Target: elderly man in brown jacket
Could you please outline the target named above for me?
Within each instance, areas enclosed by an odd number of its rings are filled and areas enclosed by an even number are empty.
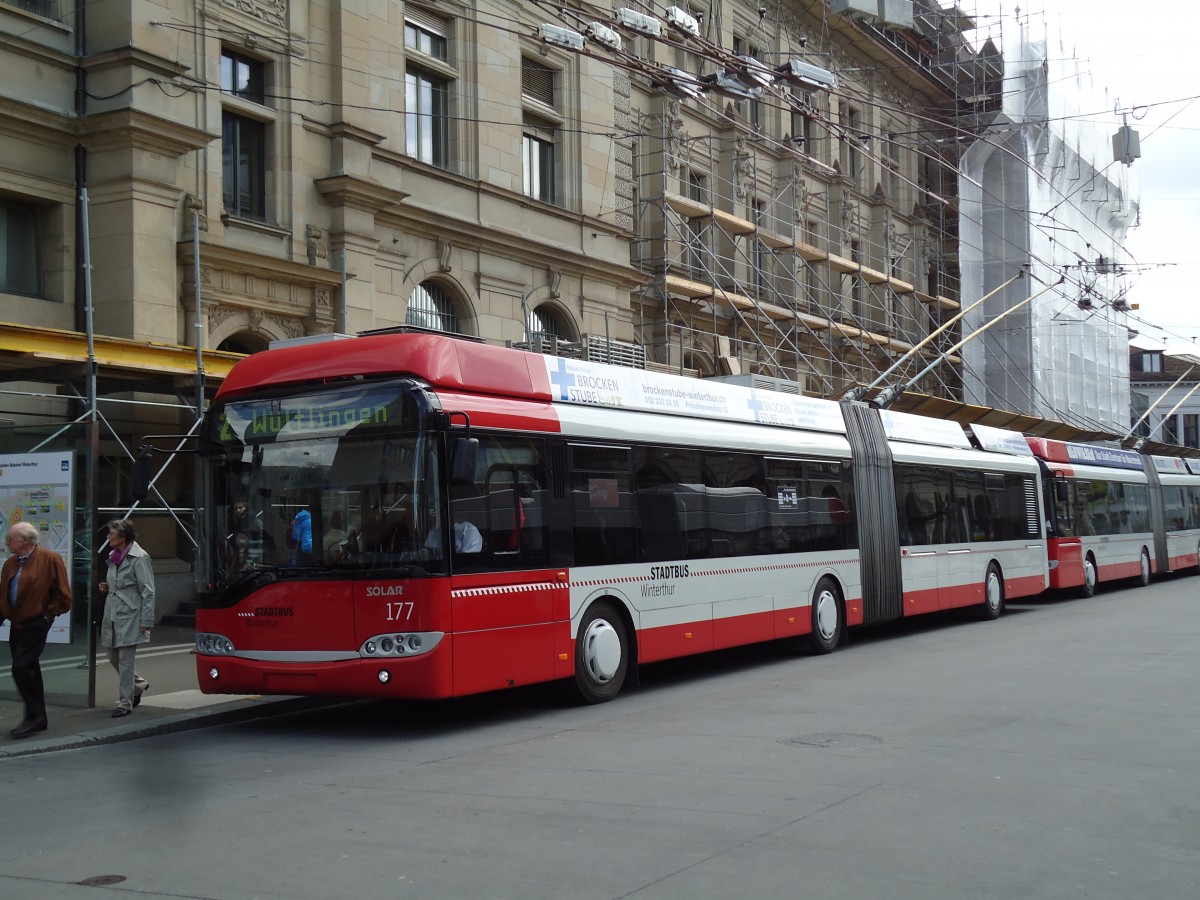
[[[38,546],[39,530],[30,522],[17,522],[9,527],[6,538],[9,555],[0,571],[0,624],[7,620],[11,623],[9,639],[12,661],[12,677],[25,704],[25,719],[9,733],[14,738],[24,738],[48,727],[40,660],[54,618],[71,609],[72,591],[64,562],[59,554]]]

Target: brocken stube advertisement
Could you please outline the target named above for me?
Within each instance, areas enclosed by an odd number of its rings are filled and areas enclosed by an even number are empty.
[[[32,522],[40,530],[39,545],[63,557],[68,573],[72,572],[73,474],[73,453],[0,454],[0,537],[6,537],[8,528],[20,521]],[[50,643],[70,643],[70,615],[62,615],[56,620],[47,636]],[[0,627],[0,639],[8,640],[9,622]],[[8,558],[7,545],[0,548],[0,564]]]

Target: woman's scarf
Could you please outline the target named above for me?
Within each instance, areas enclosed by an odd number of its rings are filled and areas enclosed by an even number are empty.
[[[127,554],[129,549],[128,544],[125,547],[111,551],[108,557],[108,564],[115,566],[119,566]]]

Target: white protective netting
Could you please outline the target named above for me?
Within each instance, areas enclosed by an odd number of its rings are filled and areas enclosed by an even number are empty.
[[[1122,300],[1125,286],[1123,242],[1137,215],[1137,185],[1132,169],[1113,159],[1112,134],[1118,128],[1108,97],[1093,90],[1084,66],[1054,28],[1039,22],[1034,27],[1009,25],[1001,38],[1005,68],[1003,106],[985,135],[964,154],[960,175],[962,304],[964,309],[1029,265],[1028,275],[965,316],[963,334],[970,334],[1047,285],[1066,280],[1008,316],[963,348],[965,401],[1124,434],[1129,422],[1128,334]]]

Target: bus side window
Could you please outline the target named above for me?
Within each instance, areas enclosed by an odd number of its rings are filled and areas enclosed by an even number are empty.
[[[573,444],[569,446],[568,470],[570,474],[570,490],[574,559],[575,565],[596,565],[631,562],[636,559],[635,539],[636,522],[631,485],[631,452],[629,447]]]

